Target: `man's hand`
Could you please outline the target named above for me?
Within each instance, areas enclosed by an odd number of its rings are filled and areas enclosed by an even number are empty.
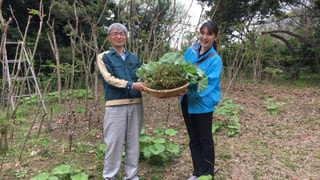
[[[140,91],[138,92],[146,91],[145,84],[144,82],[137,82],[133,83],[133,90]]]

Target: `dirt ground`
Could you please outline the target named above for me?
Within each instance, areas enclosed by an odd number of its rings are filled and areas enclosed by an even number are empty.
[[[235,104],[244,107],[237,115],[240,119],[241,127],[241,133],[229,138],[224,129],[214,134],[216,158],[215,167],[215,179],[233,179],[237,180],[258,179],[320,179],[320,86],[307,87],[268,83],[255,86],[251,84],[243,83],[230,90],[226,96]],[[34,134],[27,143],[25,155],[22,161],[17,161],[19,150],[14,148],[21,148],[23,140],[27,130],[16,130],[10,143],[11,151],[16,151],[6,158],[1,174],[0,179],[29,179],[41,172],[51,169],[61,163],[71,163],[80,164],[86,173],[90,175],[90,179],[101,179],[102,161],[96,159],[94,151],[98,143],[103,143],[101,133],[103,113],[103,107],[99,107],[98,110],[93,111],[91,126],[96,131],[88,132],[88,122],[84,121],[78,124],[74,136],[74,144],[78,147],[71,152],[67,151],[68,147],[67,143],[68,137],[67,131],[63,126],[63,116],[58,114],[52,119],[52,131],[45,131],[47,123],[44,123],[43,132],[38,140]],[[189,151],[187,134],[178,103],[178,98],[158,99],[143,93],[144,105],[144,128],[150,131],[158,129],[166,129],[171,128],[177,130],[178,134],[174,136],[173,140],[181,149],[180,156],[175,158],[167,165],[161,168],[149,165],[142,161],[139,165],[139,175],[146,180],[183,180],[188,178],[192,172],[192,164]],[[270,98],[274,98],[273,102],[286,103],[277,107],[278,112],[274,114],[268,114],[266,101]],[[32,129],[37,133],[39,124]],[[213,122],[219,121],[218,117],[214,117]],[[23,172],[27,175],[22,176]]]
[[[215,170],[215,179],[315,179],[320,179],[320,103],[320,87],[293,87],[270,84],[265,84],[254,86],[247,84],[242,84],[228,92],[227,96],[235,104],[245,107],[238,115],[241,125],[241,134],[229,138],[224,131],[218,132],[214,137],[216,155]],[[144,102],[146,113],[145,125],[158,126],[157,122],[165,122],[165,125],[172,128],[181,128],[179,132],[182,138],[177,143],[181,145],[188,145],[186,132],[182,118],[177,107],[178,100],[174,98],[162,100],[152,98],[147,95]],[[181,158],[175,160],[165,169],[164,178],[169,180],[182,179],[186,179],[192,171],[192,165],[189,148],[185,148],[181,153]],[[274,98],[274,102],[286,103],[278,107],[279,111],[277,114],[266,114],[267,106],[265,102],[269,98]],[[172,107],[170,109],[164,104],[167,104]],[[218,121],[215,117],[213,121]],[[142,172],[147,171],[142,168]]]

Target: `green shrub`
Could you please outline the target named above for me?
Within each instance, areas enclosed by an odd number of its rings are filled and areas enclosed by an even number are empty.
[[[146,161],[150,164],[158,165],[162,165],[166,163],[174,157],[178,155],[180,151],[180,150],[179,146],[175,145],[168,137],[176,135],[177,131],[173,129],[161,130],[161,129],[153,131],[153,137],[147,136],[145,133],[145,129],[142,129],[141,134],[139,139],[140,143],[140,148],[141,158]]]
[[[241,128],[240,119],[237,115],[239,111],[244,109],[243,107],[238,105],[232,104],[232,100],[230,100],[226,97],[225,99],[219,108],[216,108],[214,112],[214,116],[218,116],[219,115],[221,117],[219,121],[214,122],[212,126],[212,133],[214,133],[220,131],[223,126],[226,130],[229,137],[236,135],[234,134],[238,134],[241,132]]]
[[[88,175],[84,173],[81,173],[81,171],[72,167],[71,165],[62,165],[58,166],[53,169],[52,169],[51,173],[45,172],[43,172],[31,179],[33,180],[88,180]]]
[[[265,99],[267,100],[263,102],[266,104],[266,110],[267,114],[278,114],[279,110],[279,108],[278,107],[283,105],[286,103],[282,102],[273,102],[274,100],[274,98],[267,98],[269,99]]]

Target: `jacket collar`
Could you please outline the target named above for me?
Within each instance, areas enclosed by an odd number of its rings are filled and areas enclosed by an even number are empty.
[[[114,48],[110,47],[110,52],[109,53],[113,55],[116,54],[120,55],[119,54],[117,51],[116,52]],[[124,48],[124,52],[126,57],[130,54],[129,51],[126,50],[126,48]]]
[[[207,51],[207,53],[202,56],[198,59],[199,55],[199,51],[201,46],[199,42],[198,44],[192,46],[192,49],[196,55],[197,59],[197,61],[198,61],[204,58],[210,54],[214,53],[218,54],[217,53],[214,49],[213,46],[211,47],[209,51]]]

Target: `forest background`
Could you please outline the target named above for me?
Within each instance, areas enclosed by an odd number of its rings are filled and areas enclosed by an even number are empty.
[[[30,178],[45,170],[50,176],[57,175],[50,170],[61,164],[68,165],[61,168],[67,170],[68,178],[78,175],[93,178],[99,178],[101,156],[101,125],[103,97],[96,61],[98,54],[109,49],[110,44],[107,40],[107,27],[116,21],[125,24],[129,32],[126,48],[139,56],[142,64],[158,60],[164,53],[172,51],[183,53],[186,48],[197,42],[199,26],[208,19],[214,20],[219,26],[218,52],[222,59],[224,67],[222,75],[222,100],[218,107],[224,107],[223,102],[230,103],[229,97],[241,88],[250,89],[259,87],[263,89],[282,88],[287,84],[298,85],[297,89],[311,86],[312,101],[316,113],[312,117],[318,127],[320,124],[318,106],[319,106],[320,62],[320,0],[205,0],[191,1],[190,5],[184,6],[175,0],[133,0],[129,1],[97,0],[46,0],[0,0],[1,41],[0,50],[1,95],[0,126],[1,133],[0,146],[2,178]],[[164,118],[160,121],[168,125],[170,111],[178,111],[176,102],[158,100],[144,94],[145,99],[166,107],[161,113]],[[75,163],[71,156],[80,151],[99,159],[94,162],[95,168],[84,167],[83,163]],[[265,110],[278,115],[278,110],[284,103],[273,103],[276,91],[265,97]],[[173,150],[168,155],[156,156],[162,153],[152,151],[152,157],[165,164],[160,166],[169,166],[168,158],[177,151]],[[145,178],[163,178],[166,170],[157,167],[159,172],[143,170]],[[189,12],[195,3],[199,3],[202,8],[197,22],[191,19]],[[239,124],[237,120],[230,118],[236,121],[234,130],[228,135],[241,134],[239,128],[243,130],[243,124]],[[83,145],[81,142],[88,137],[83,137],[80,132],[84,132],[97,143]],[[233,174],[222,169],[216,173],[225,179],[233,177]],[[23,67],[23,52],[20,47],[25,47],[30,63]],[[4,55],[13,59],[20,59],[17,63],[7,66]],[[57,154],[59,160],[43,165],[38,164],[46,159],[51,162],[55,157],[53,151]],[[37,160],[39,169],[31,170],[36,165],[24,160],[28,158]],[[151,122],[153,109],[147,109],[146,122]],[[36,84],[42,94],[30,97],[24,94],[37,94]],[[33,72],[37,78],[37,83],[28,78]],[[57,141],[62,141],[60,147],[50,148]],[[172,140],[175,136],[169,133],[162,135]],[[87,173],[75,173],[73,166]],[[7,42],[20,42],[25,46],[13,45]],[[178,153],[181,155],[186,146],[182,144]],[[219,127],[227,129],[228,125],[221,123]],[[318,148],[315,155],[320,160],[320,153]],[[55,141],[43,136],[48,133]],[[311,177],[320,177],[315,174],[311,172]],[[41,129],[47,133],[41,135]],[[144,157],[151,163],[150,157]],[[177,114],[172,119],[181,117]],[[179,122],[177,127],[183,127]],[[175,139],[176,144],[180,141]]]

